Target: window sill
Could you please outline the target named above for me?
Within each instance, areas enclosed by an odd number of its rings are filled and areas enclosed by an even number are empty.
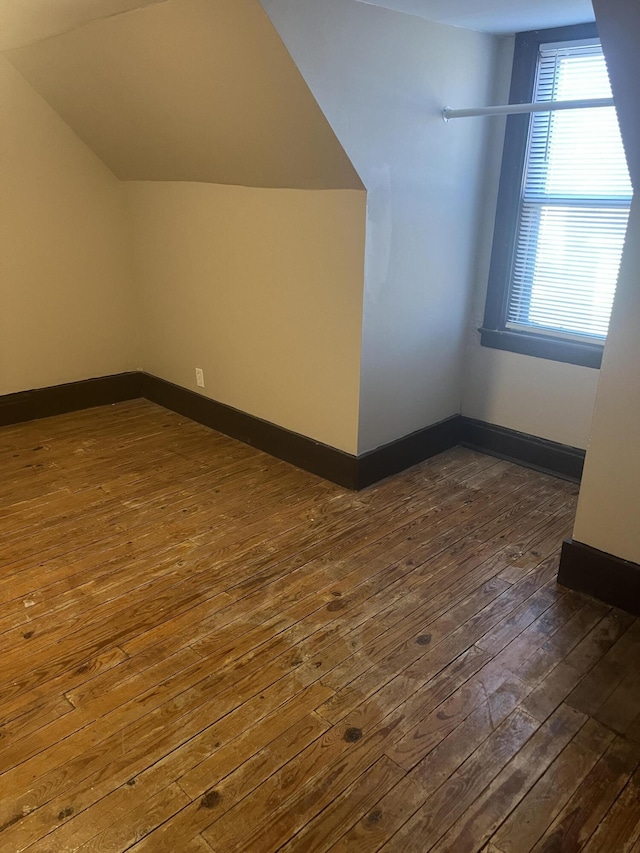
[[[525,355],[597,369],[601,366],[603,347],[595,344],[588,344],[537,335],[531,335],[521,332],[480,328],[482,346],[514,352]]]

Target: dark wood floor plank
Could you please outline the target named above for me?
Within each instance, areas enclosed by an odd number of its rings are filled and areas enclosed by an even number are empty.
[[[384,755],[313,820],[305,825],[287,844],[282,847],[282,851],[305,853],[319,853],[332,849],[334,845],[359,818],[405,775],[403,770]]]
[[[614,738],[613,733],[593,720],[588,720],[583,728],[565,748],[550,767],[523,799],[491,839],[495,846],[513,853],[529,853],[606,750]]]
[[[498,720],[488,737],[476,749],[429,798],[424,799],[422,804],[381,849],[397,850],[406,847],[411,850],[428,850],[447,829],[454,825],[457,818],[464,814],[478,797],[525,747],[537,731],[540,725],[518,708],[514,713],[501,722]],[[457,838],[451,849],[457,849]]]
[[[235,807],[249,798],[257,790],[261,790],[284,767],[298,756],[300,752],[317,742],[328,731],[328,724],[316,715],[312,714],[301,719],[272,742],[257,752],[234,771],[222,779],[212,776],[211,787],[200,797],[160,828],[158,832],[135,847],[136,852],[169,853],[179,848],[181,842],[195,832],[203,833],[206,840],[208,827],[215,826],[210,843],[224,849],[228,839],[232,837],[235,823],[246,832],[250,832],[254,818],[251,812],[236,822]],[[229,822],[230,830],[226,832],[222,822],[229,813],[233,815]]]
[[[619,796],[584,848],[585,853],[605,853],[605,851],[626,851],[631,849],[640,838],[640,770],[636,770]]]
[[[504,750],[499,744],[510,744],[505,754],[504,763],[520,748],[539,726],[536,721],[516,709],[509,718],[508,705],[502,702],[502,691],[499,687],[494,696],[488,698],[448,734],[384,797],[335,845],[336,851],[352,850],[361,853],[377,850],[413,815],[428,801],[432,799],[457,769],[486,741],[490,742],[489,751],[495,756]],[[498,708],[506,709],[506,714],[499,714]]]
[[[570,534],[577,495],[576,486],[463,448],[454,449],[355,494],[141,399],[0,429],[0,656],[0,849],[13,853],[63,853],[70,850],[152,853],[402,850],[501,853],[639,850],[640,695],[637,678],[640,621],[555,584],[560,542]]]
[[[608,701],[612,694],[628,674],[634,671],[637,662],[640,658],[640,636],[639,623],[635,622],[626,633],[622,635],[619,639],[580,683],[570,694],[567,700],[569,704],[587,714],[596,715],[604,703]]]
[[[594,832],[622,791],[640,762],[640,748],[633,748],[627,741],[617,737],[584,780],[534,847],[532,853],[552,853],[558,851],[581,850]]]
[[[87,842],[101,831],[105,831],[120,820],[120,816],[132,810],[143,810],[146,802],[158,795],[176,779],[182,791],[187,790],[196,801],[191,808],[183,808],[191,799],[164,816],[167,820],[159,834],[154,836],[154,844],[174,845],[175,849],[210,822],[206,808],[202,810],[202,823],[193,815],[201,809],[201,797],[213,788],[219,779],[230,775],[291,730],[313,733],[316,737],[327,729],[327,725],[310,716],[310,710],[327,692],[316,686],[285,702],[274,710],[265,696],[263,709],[256,704],[245,706],[239,712],[206,728],[183,745],[138,774],[133,776],[90,808],[81,811],[76,804],[74,816],[51,836],[51,842],[63,849]],[[197,788],[197,779],[203,779],[201,788]]]
[[[571,692],[581,680],[602,658],[606,653],[624,633],[633,621],[633,617],[620,611],[614,610],[607,615],[577,644],[560,664],[552,670],[549,674],[527,698],[524,704],[525,710],[543,721]]]
[[[471,772],[463,766],[452,779],[450,798],[446,817],[431,828],[427,836],[420,829],[422,815],[415,817],[402,828],[383,849],[396,850],[449,851],[454,850],[458,853],[470,853],[477,850],[486,842],[520,802],[584,724],[586,717],[568,706],[563,706],[535,733],[483,791],[487,781],[476,765]]]

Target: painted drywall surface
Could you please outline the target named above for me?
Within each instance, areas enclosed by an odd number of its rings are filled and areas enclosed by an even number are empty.
[[[261,418],[350,453],[356,452],[361,335],[365,212],[365,191],[272,190],[189,183],[134,182],[123,185],[130,207],[142,317],[142,368],[153,374]],[[205,390],[196,388],[195,367],[204,370]]]
[[[2,56],[0,57],[0,88],[2,107],[0,122],[0,231],[3,245],[0,254],[0,394],[8,393],[124,371],[135,367],[135,333],[130,262],[119,182]]]
[[[640,196],[635,194],[608,339],[606,344],[593,421],[592,434],[587,454],[573,538],[598,549],[640,564]],[[640,184],[640,102],[639,98],[640,62],[637,46],[640,35],[640,9],[634,0],[596,0],[594,6],[611,78],[630,170],[636,189]]]
[[[128,13],[88,23],[70,32],[6,53],[20,72],[118,177],[124,180],[190,181],[275,187],[330,188],[363,188],[360,180],[258,0],[169,0]]]
[[[638,40],[640,36],[640,4],[633,0],[594,0],[594,8],[596,13],[599,31],[606,58],[617,108],[619,121],[632,181],[636,190],[640,187],[640,104],[639,100],[640,56],[638,49]]]
[[[489,134],[484,172],[483,208],[479,220],[478,245],[476,264],[476,284],[468,332],[462,403],[462,413],[469,417],[583,449],[587,446],[599,374],[598,370],[522,355],[481,346],[479,332],[484,316],[506,121],[500,117],[480,120],[486,122]],[[514,38],[500,39],[492,103],[508,103],[513,58]]]
[[[575,539],[598,549],[640,564],[640,335],[638,331],[640,327],[640,195],[634,200],[608,340],[606,345],[593,421],[592,435],[587,453],[574,532]]]
[[[582,23],[593,20],[593,10],[590,0],[536,0],[532,4],[531,0],[359,0],[357,1],[393,9],[448,24],[486,32],[503,34]]]
[[[22,46],[72,29],[92,20],[124,12],[136,8],[167,0],[54,0],[0,0],[0,50]]]
[[[468,365],[463,411],[466,416],[582,449],[587,446],[596,391],[598,371],[581,368],[571,365],[478,346],[473,348]]]
[[[485,125],[442,122],[442,107],[487,103],[491,87],[496,40],[490,36],[428,22],[421,19],[348,0],[262,0],[265,7],[368,190],[366,277],[360,409],[359,452],[365,452],[460,411],[462,363],[475,256],[476,218],[479,208]]]

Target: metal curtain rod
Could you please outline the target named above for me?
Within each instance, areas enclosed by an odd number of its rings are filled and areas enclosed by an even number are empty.
[[[492,106],[484,108],[454,109],[445,106],[443,112],[444,122],[457,118],[484,116],[505,115],[555,111],[560,110],[577,109],[614,106],[614,98],[599,98],[597,99],[587,99],[543,102],[524,104],[516,104],[500,106]]]

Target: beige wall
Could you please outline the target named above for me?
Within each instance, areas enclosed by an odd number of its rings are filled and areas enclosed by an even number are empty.
[[[129,202],[134,232],[142,325],[142,367],[149,372],[251,414],[350,453],[356,452],[357,440],[366,195],[363,191],[270,190],[205,184],[132,182],[123,186]],[[206,386],[203,392],[195,386],[195,367],[203,368]]]
[[[466,416],[578,448],[586,448],[589,437],[599,371],[554,361],[536,358],[481,346],[475,343],[469,350],[462,412]]]
[[[640,218],[640,195],[634,199],[613,314],[602,367],[591,436],[580,493],[574,536],[576,540],[633,562],[640,563]]]
[[[90,22],[67,33],[6,53],[21,73],[118,177],[124,180],[191,181],[266,187],[362,188],[362,183],[258,0],[168,0],[132,12]]]
[[[603,361],[590,442],[587,454],[574,533],[576,540],[635,563],[640,562],[640,197],[636,195],[633,204],[614,308]],[[635,0],[597,0],[594,4],[601,37],[608,63],[630,170],[636,189],[640,183],[640,57],[637,50],[640,37],[640,8]]]
[[[137,8],[166,0],[54,0],[0,0],[0,50],[22,46],[75,28],[91,20],[122,13]]]
[[[2,247],[0,254],[0,394],[125,371],[136,366],[131,272],[119,182],[4,58],[0,57],[0,228]]]
[[[497,42],[493,37],[428,21],[351,0],[261,0],[368,190],[366,281],[364,303],[359,449],[363,453],[461,411],[464,347],[474,276],[477,217],[480,209],[486,125],[479,123],[443,123],[443,106],[483,103],[490,97]]]
[[[195,367],[203,368],[207,387],[201,393],[253,415],[352,453],[357,450],[366,195],[356,174],[258,2],[173,0],[140,12],[100,21],[10,55],[29,56],[44,73],[51,103],[68,97],[83,121],[96,119],[92,104],[116,111],[128,102],[145,138],[129,138],[126,114],[107,121],[106,134],[117,136],[115,157],[147,166],[158,153],[156,142],[178,160],[174,173],[165,161],[158,174],[178,175],[193,166],[193,151],[212,176],[219,168],[228,180],[353,184],[360,189],[322,190],[261,189],[203,183],[120,182],[3,57],[0,62],[5,131],[2,135],[2,236],[0,307],[0,394],[138,368],[195,390]],[[203,84],[194,86],[188,108],[201,113],[202,122],[175,122],[193,75]],[[60,42],[59,60],[73,70],[58,89],[48,61]],[[105,63],[106,33],[122,35],[124,53]],[[125,83],[115,100],[99,87],[119,74]],[[97,56],[96,79],[85,78],[75,63],[79,57],[91,63]],[[145,121],[156,107],[158,118],[170,120],[170,134]],[[176,62],[181,63],[178,89],[167,86]],[[88,101],[78,100],[77,81],[86,86]],[[203,66],[205,52],[220,69]],[[172,144],[173,131],[190,150]],[[148,75],[137,91],[138,69]],[[141,41],[146,44],[145,62],[139,62]]]

